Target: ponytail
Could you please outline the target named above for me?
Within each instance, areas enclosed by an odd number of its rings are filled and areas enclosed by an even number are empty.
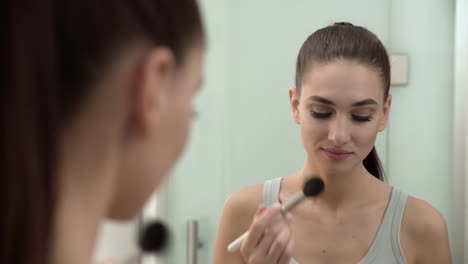
[[[379,158],[376,150],[374,146],[371,151],[365,159],[364,158],[363,164],[366,169],[370,173],[379,180],[384,181],[384,172]]]
[[[55,41],[53,24],[52,5],[50,1],[8,1],[7,6],[6,36],[5,45],[2,49],[5,74],[0,100],[1,109],[0,116],[0,169],[3,181],[0,185],[0,209],[2,213],[0,220],[0,263],[34,263],[43,264],[48,263],[51,225],[55,203],[55,172],[56,144],[58,120],[57,113],[55,63]]]

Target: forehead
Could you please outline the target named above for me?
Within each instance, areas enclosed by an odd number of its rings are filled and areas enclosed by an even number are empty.
[[[301,90],[302,95],[306,98],[310,96],[319,96],[327,98],[331,100],[348,102],[351,101],[357,101],[369,98],[373,99],[379,103],[383,103],[384,93],[384,84],[377,70],[370,66],[350,60],[343,59],[330,62],[312,65],[304,74]]]

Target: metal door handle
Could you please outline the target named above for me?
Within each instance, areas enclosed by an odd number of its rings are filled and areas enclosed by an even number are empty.
[[[198,249],[203,247],[203,243],[199,240],[198,233],[198,221],[196,220],[188,220],[187,223],[187,264],[197,264],[198,256]]]

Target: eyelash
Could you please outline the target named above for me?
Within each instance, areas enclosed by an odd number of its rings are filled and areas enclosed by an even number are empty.
[[[351,116],[355,122],[368,122],[372,120],[372,116],[370,115],[368,116],[352,115]],[[312,117],[319,119],[325,119],[331,117],[332,113],[325,113],[317,112],[311,111]]]
[[[370,116],[363,116],[355,115],[351,115],[355,121],[360,122],[368,122],[372,120],[372,116],[368,115]]]

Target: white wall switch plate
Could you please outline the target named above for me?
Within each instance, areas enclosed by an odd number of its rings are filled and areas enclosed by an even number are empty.
[[[391,85],[395,85],[400,86],[409,84],[408,83],[408,74],[409,64],[408,57],[407,55],[399,54],[395,54],[390,56],[391,72]]]

